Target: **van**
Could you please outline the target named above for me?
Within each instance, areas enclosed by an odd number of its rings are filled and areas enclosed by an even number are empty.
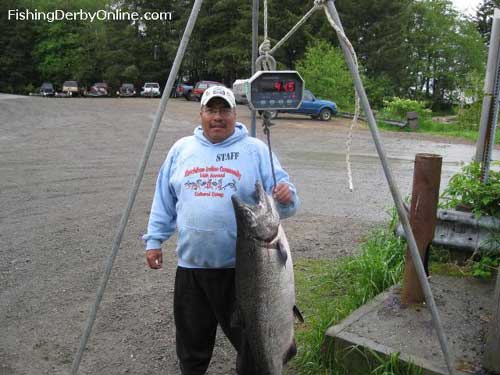
[[[246,92],[248,83],[248,79],[238,79],[234,81],[232,88],[235,98],[237,104],[247,104],[248,102],[246,95]]]

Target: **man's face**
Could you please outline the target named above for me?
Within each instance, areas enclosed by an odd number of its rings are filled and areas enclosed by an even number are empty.
[[[203,106],[200,113],[203,131],[205,136],[213,143],[218,143],[223,141],[233,134],[235,128],[236,118],[236,114],[234,109],[230,108],[229,104],[224,99],[218,98],[213,98],[208,102],[206,106]]]

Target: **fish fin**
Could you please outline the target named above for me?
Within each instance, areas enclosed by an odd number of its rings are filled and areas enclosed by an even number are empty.
[[[286,353],[284,354],[283,359],[283,364],[285,364],[294,357],[297,353],[297,348],[295,340],[295,337],[293,337],[292,340],[292,342]]]
[[[279,253],[281,260],[282,258],[283,264],[286,264],[286,260],[287,262],[288,255],[283,245],[280,240],[278,240],[277,245],[277,249]]]
[[[296,305],[294,305],[293,308],[293,312],[295,317],[302,323],[304,323],[304,319],[302,314]]]

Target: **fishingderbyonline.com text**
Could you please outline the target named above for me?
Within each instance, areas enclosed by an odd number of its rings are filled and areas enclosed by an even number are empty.
[[[142,20],[149,21],[172,21],[172,12],[144,12],[143,14],[133,11],[123,11],[119,9],[111,10],[86,11],[82,9],[75,11],[66,11],[59,9],[51,11],[40,11],[36,9],[32,10],[28,9],[8,9],[8,20],[23,21],[45,21],[50,23],[56,21],[66,20],[71,21],[88,21],[92,22],[97,21],[138,21]]]

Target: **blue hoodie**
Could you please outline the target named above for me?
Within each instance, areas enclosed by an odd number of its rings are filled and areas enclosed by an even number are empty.
[[[161,243],[171,237],[177,226],[178,230],[177,254],[179,266],[190,268],[231,268],[235,267],[236,229],[236,220],[231,198],[234,193],[245,202],[254,202],[255,182],[260,181],[268,193],[272,192],[273,182],[268,148],[262,141],[249,136],[246,127],[240,123],[236,123],[235,132],[227,139],[219,143],[212,143],[204,136],[202,127],[198,126],[194,131],[194,136],[185,137],[177,141],[171,148],[159,173],[148,225],[148,233],[142,237],[146,242],[146,250],[161,248]],[[281,219],[295,214],[299,204],[295,188],[289,181],[289,176],[281,167],[277,159],[273,154],[273,159],[277,182],[284,182],[289,185],[293,195],[292,202],[286,206],[277,204]]]

